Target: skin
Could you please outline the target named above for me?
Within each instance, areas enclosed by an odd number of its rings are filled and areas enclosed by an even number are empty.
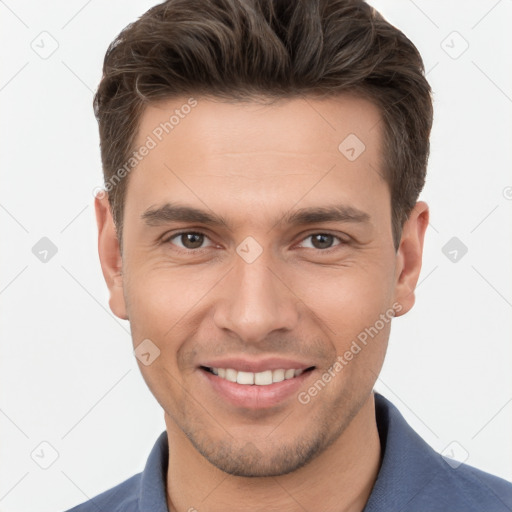
[[[214,357],[237,356],[253,359],[269,355],[297,359],[313,366],[298,391],[307,391],[366,328],[373,326],[383,313],[397,305],[402,316],[414,305],[414,290],[420,272],[424,236],[428,220],[428,206],[419,201],[404,226],[398,251],[392,244],[390,188],[382,176],[380,111],[371,102],[345,94],[332,99],[296,98],[265,106],[255,102],[228,103],[212,98],[197,98],[198,104],[129,174],[124,213],[122,257],[106,195],[95,199],[99,236],[99,253],[114,315],[130,321],[134,347],[149,338],[161,353],[148,367],[138,362],[145,381],[164,410],[170,451],[167,479],[167,502],[170,511],[277,510],[362,511],[379,471],[381,452],[376,422],[373,387],[383,364],[389,336],[390,322],[307,404],[300,403],[296,393],[271,407],[256,409],[237,407],[226,401],[206,381],[199,364]],[[141,217],[146,210],[174,202],[222,215],[227,227],[180,221],[149,227]],[[294,226],[275,222],[298,209],[342,204],[366,212],[367,222],[333,221]],[[141,119],[136,146],[142,145],[150,133],[188,99],[175,98],[147,107]],[[337,148],[351,132],[366,144],[363,154],[351,162]],[[263,250],[257,259],[249,264],[235,250],[250,235]],[[202,233],[198,240],[172,235],[182,230]],[[319,234],[325,233],[335,236],[323,241]]]

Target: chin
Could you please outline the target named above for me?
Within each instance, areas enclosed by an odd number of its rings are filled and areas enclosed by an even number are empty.
[[[330,443],[326,441],[325,436],[320,436],[315,439],[306,439],[284,444],[265,443],[265,447],[258,447],[253,443],[249,441],[245,443],[231,439],[215,443],[205,440],[198,441],[190,438],[196,449],[213,465],[223,472],[234,476],[254,478],[259,477],[274,477],[283,475],[293,472],[306,465],[326,449]]]

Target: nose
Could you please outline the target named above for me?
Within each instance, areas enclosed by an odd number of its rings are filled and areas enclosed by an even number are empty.
[[[221,329],[231,331],[246,343],[257,343],[266,339],[275,331],[291,331],[296,328],[300,315],[297,306],[301,299],[293,294],[293,283],[287,283],[277,270],[277,266],[267,259],[265,252],[255,261],[248,263],[236,255],[235,267],[227,276],[222,287],[223,295],[219,300],[214,316],[215,325]]]

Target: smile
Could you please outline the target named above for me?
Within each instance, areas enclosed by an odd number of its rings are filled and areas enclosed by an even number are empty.
[[[305,369],[281,369],[267,370],[259,372],[239,371],[232,368],[201,367],[205,370],[220,378],[230,382],[245,385],[266,386],[298,377],[303,373],[313,369],[313,367]]]

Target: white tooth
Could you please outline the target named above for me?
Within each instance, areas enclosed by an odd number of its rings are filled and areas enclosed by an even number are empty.
[[[248,372],[238,371],[236,382],[239,384],[251,385],[254,384],[254,373],[250,372]]]
[[[276,369],[278,370],[273,370],[272,375],[272,381],[275,383],[283,381],[285,378],[285,370],[283,369]]]
[[[229,368],[225,370],[225,379],[231,382],[237,382],[237,374],[238,372],[236,370]]]
[[[218,368],[217,370],[219,378],[220,377],[225,378],[226,376],[226,369],[222,368]]]
[[[284,378],[286,379],[290,379],[294,377],[295,375],[295,370],[293,369],[288,369],[285,371]]]
[[[272,384],[272,371],[270,370],[269,370],[257,373],[254,374],[254,383],[257,385],[268,385]]]
[[[218,369],[216,368],[211,368],[212,372],[214,375],[218,375]]]
[[[301,369],[297,369],[299,370],[295,370],[294,375],[296,377],[300,376],[303,372],[303,370]]]

